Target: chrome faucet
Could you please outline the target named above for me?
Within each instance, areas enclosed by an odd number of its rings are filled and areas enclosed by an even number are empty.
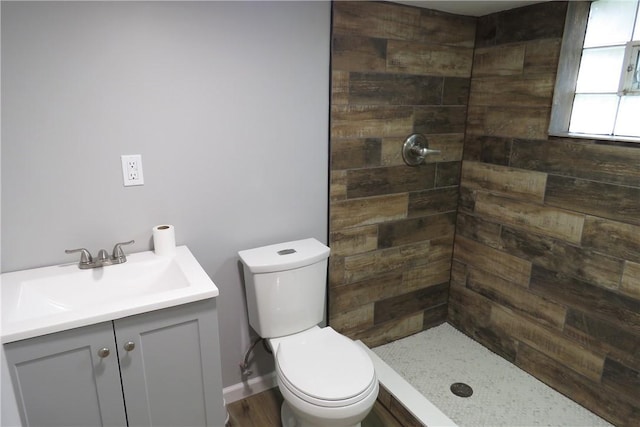
[[[122,246],[135,243],[134,239],[126,242],[116,243],[110,256],[105,249],[101,249],[98,253],[97,259],[94,260],[92,256],[88,250],[84,248],[65,250],[65,253],[70,254],[80,252],[81,254],[78,266],[81,269],[88,269],[101,267],[110,265],[119,264],[126,262],[126,257],[122,248]]]

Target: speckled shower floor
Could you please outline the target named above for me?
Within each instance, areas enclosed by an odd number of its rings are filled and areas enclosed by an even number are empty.
[[[388,344],[372,349],[377,355],[443,412],[461,427],[498,426],[556,426],[560,427],[577,426],[612,426],[609,423],[554,390],[455,329],[447,323]],[[461,381],[473,387],[473,396],[465,398],[455,396],[450,390],[450,384]]]

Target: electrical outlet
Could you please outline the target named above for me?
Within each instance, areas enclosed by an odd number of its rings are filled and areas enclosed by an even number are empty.
[[[137,154],[138,155],[121,155],[121,161],[122,165],[123,177],[124,186],[133,186],[144,185],[142,164],[141,155]]]

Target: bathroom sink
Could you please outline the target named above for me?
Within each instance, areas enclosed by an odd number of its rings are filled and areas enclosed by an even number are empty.
[[[87,305],[92,305],[115,301],[119,299],[164,291],[188,286],[188,281],[173,258],[165,259],[158,257],[155,259],[123,264],[117,268],[109,268],[105,267],[88,270],[75,270],[71,272],[66,272],[52,276],[22,281],[20,285],[20,296],[17,307],[18,312],[26,317],[42,315],[31,310],[31,303],[37,303],[41,306],[48,303],[54,311],[62,311],[81,308]]]
[[[4,343],[110,320],[217,296],[219,291],[186,246],[181,246],[176,249],[176,254],[170,257],[158,256],[149,251],[129,255],[126,263],[81,271],[75,263],[6,273],[1,275],[2,341]]]

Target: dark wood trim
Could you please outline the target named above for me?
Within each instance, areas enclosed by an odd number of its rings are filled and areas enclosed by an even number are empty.
[[[585,1],[570,1],[568,7],[558,69],[556,79],[549,129],[549,135],[563,136],[567,135],[578,73],[591,2]]]

